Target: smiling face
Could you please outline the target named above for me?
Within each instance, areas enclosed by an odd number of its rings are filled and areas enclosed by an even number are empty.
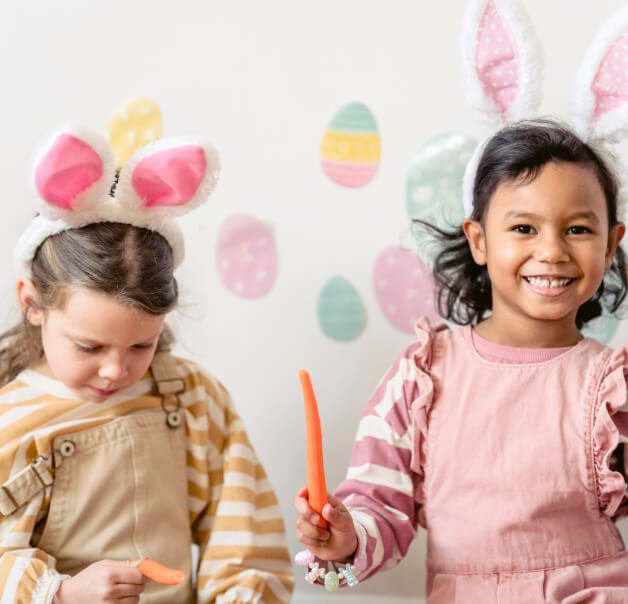
[[[464,227],[475,261],[487,265],[492,287],[492,315],[487,321],[489,327],[496,332],[498,340],[503,340],[504,332],[520,329],[524,331],[537,328],[558,328],[572,337],[580,336],[574,322],[578,308],[593,296],[600,285],[624,231],[621,223],[609,228],[606,199],[593,169],[573,163],[551,162],[544,166],[534,180],[527,182],[506,182],[499,185],[490,199],[483,224],[467,220]]]
[[[130,387],[141,380],[150,366],[164,323],[165,315],[152,315],[136,308],[126,306],[110,296],[84,288],[75,289],[70,291],[62,308],[43,310],[27,302],[36,300],[36,291],[29,280],[21,280],[18,284],[18,296],[24,307],[28,305],[27,318],[31,324],[40,327],[45,360],[37,369],[43,373],[60,381],[83,399],[100,403],[120,390]]]

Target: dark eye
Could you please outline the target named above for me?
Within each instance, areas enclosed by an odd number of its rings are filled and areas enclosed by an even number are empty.
[[[581,234],[587,234],[593,232],[588,227],[584,226],[576,225],[578,226],[573,226],[568,228],[567,231],[568,234],[572,234],[576,235]]]
[[[534,232],[534,228],[530,225],[520,224],[522,225],[515,225],[511,230],[518,233],[525,234],[531,234]]]
[[[146,343],[144,344],[137,344],[133,346],[134,349],[139,350],[146,350],[150,349],[155,345],[152,343]]]

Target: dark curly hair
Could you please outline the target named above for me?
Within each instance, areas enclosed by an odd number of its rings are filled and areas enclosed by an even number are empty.
[[[566,126],[553,119],[516,122],[500,130],[487,142],[480,158],[473,186],[473,209],[470,219],[483,222],[492,195],[501,183],[517,181],[532,182],[546,164],[552,161],[568,162],[592,168],[606,197],[609,227],[618,224],[617,200],[618,196],[618,182],[612,170],[598,153]],[[467,239],[461,227],[446,230],[416,218],[412,227],[427,230],[441,246],[433,264],[433,273],[438,292],[438,308],[444,318],[461,325],[476,324],[485,318],[492,309],[492,292],[487,267],[475,264]],[[595,294],[577,310],[576,324],[579,328],[605,311],[611,313],[617,310],[626,296],[628,285],[625,253],[619,245],[611,265]]]

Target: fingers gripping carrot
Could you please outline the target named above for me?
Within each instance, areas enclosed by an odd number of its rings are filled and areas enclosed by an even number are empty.
[[[310,506],[320,515],[323,507],[327,501],[327,492],[323,459],[322,436],[319,414],[317,404],[310,377],[307,371],[299,370],[299,376],[304,400],[305,412],[307,454],[307,480],[308,498]],[[325,528],[328,524],[321,516],[318,526]]]
[[[173,585],[181,583],[185,578],[185,574],[183,571],[169,568],[162,564],[154,560],[145,557],[139,564],[139,571],[145,576],[160,584]]]

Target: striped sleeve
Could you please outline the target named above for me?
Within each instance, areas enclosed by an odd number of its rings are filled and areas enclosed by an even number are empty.
[[[291,564],[285,541],[285,529],[277,499],[263,468],[258,460],[239,417],[235,411],[229,395],[222,385],[210,377],[202,375],[203,397],[187,409],[189,431],[188,466],[190,503],[194,541],[200,546],[197,593],[198,602],[245,603],[262,602],[266,604],[289,603],[293,587]]]
[[[411,414],[417,414],[425,418],[425,407],[430,403],[432,387],[426,374],[418,369],[416,358],[421,349],[421,343],[410,347],[401,355],[382,380],[373,395],[360,422],[346,478],[335,491],[335,495],[344,501],[353,518],[358,536],[358,548],[354,561],[355,572],[362,580],[381,570],[393,567],[405,556],[417,532],[423,488],[419,457],[416,453],[416,423]]]

